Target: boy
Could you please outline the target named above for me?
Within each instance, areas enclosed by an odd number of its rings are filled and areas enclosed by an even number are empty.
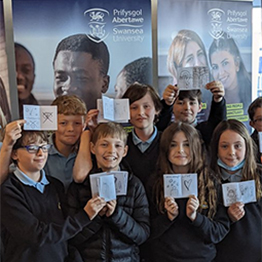
[[[49,151],[49,157],[47,162],[44,168],[47,173],[56,178],[60,180],[64,185],[65,189],[67,189],[72,180],[73,168],[78,149],[78,145],[82,131],[84,130],[85,126],[86,105],[80,98],[74,95],[65,95],[56,98],[51,105],[57,105],[58,119],[58,128],[55,132],[52,138],[53,145]]]
[[[72,241],[80,253],[83,261],[130,261],[134,262],[139,261],[139,250],[138,245],[142,244],[149,236],[149,215],[148,204],[144,188],[139,179],[132,174],[128,168],[122,161],[127,152],[127,134],[121,125],[112,122],[99,124],[92,135],[90,148],[96,159],[97,168],[93,168],[90,173],[96,173],[122,170],[128,171],[128,183],[127,194],[123,196],[117,196],[116,200],[109,201],[99,214],[82,232],[75,237]],[[88,175],[82,184],[73,182],[69,188],[68,195],[68,203],[73,215],[78,210],[82,208],[86,201],[91,198],[91,193],[89,176]]]
[[[13,262],[17,261],[22,262],[34,261],[41,262],[51,261],[60,262],[65,261],[68,256],[68,249],[67,240],[76,235],[84,226],[88,225],[97,213],[102,209],[105,204],[104,200],[100,198],[95,199],[96,203],[95,207],[91,201],[83,205],[83,209],[78,212],[75,216],[65,217],[62,209],[63,205],[63,184],[54,178],[46,176],[43,168],[47,160],[49,147],[46,136],[43,132],[31,131],[22,131],[22,135],[14,145],[12,153],[12,158],[17,167],[15,171],[9,175],[7,179],[1,186],[1,207],[4,211],[1,215],[2,232],[1,236],[4,244],[4,261]]]
[[[212,92],[213,96],[210,113],[208,120],[197,124],[197,114],[202,110],[201,97],[201,90],[181,90],[180,92],[177,86],[168,85],[163,94],[163,109],[160,115],[159,120],[157,126],[159,130],[163,130],[167,127],[171,120],[172,114],[172,109],[175,117],[175,121],[182,121],[182,122],[194,125],[197,130],[201,133],[202,138],[207,146],[209,145],[213,131],[219,122],[226,119],[226,103],[224,97],[225,92],[222,83],[217,81],[212,82],[207,84],[206,88]]]
[[[255,143],[256,143],[258,151],[257,152],[256,158],[258,162],[258,163],[262,163],[262,155],[259,151],[259,143],[258,132],[262,132],[262,97],[258,97],[251,103],[248,109],[248,111],[250,122],[249,122],[251,127],[252,127],[255,129],[251,136]]]
[[[47,174],[56,178],[64,184],[65,189],[67,189],[72,180],[73,168],[78,149],[79,140],[83,130],[85,127],[85,122],[86,108],[85,104],[81,99],[74,95],[65,95],[55,99],[52,104],[57,106],[58,116],[57,123],[58,121],[58,128],[52,136],[52,146],[49,151],[49,156],[44,169]],[[2,182],[8,174],[6,171],[9,167],[9,161],[12,147],[16,141],[20,136],[22,126],[25,122],[25,120],[19,120],[11,122],[7,125],[4,139],[0,157],[0,163],[3,164],[1,169],[0,176]]]

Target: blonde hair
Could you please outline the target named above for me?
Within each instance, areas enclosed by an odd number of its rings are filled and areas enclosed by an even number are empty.
[[[168,158],[169,153],[170,149],[170,145],[174,135],[179,132],[183,132],[188,140],[190,151],[191,161],[189,165],[189,173],[198,173],[198,196],[200,203],[198,211],[200,212],[204,209],[207,204],[209,205],[208,217],[212,218],[215,215],[217,206],[217,199],[216,178],[214,174],[209,170],[204,160],[205,159],[205,155],[203,151],[200,137],[198,131],[191,125],[181,122],[177,122],[172,124],[167,128],[166,128],[161,137],[160,145],[160,149],[159,156],[157,164],[157,179],[154,188],[155,198],[157,206],[159,213],[164,213],[164,201],[165,203],[163,188],[163,174],[172,174],[173,172],[172,166]]]
[[[258,167],[255,157],[255,145],[246,128],[244,124],[240,121],[233,119],[225,120],[221,122],[216,128],[213,134],[210,146],[211,146],[211,167],[215,173],[219,175],[219,181],[221,184],[221,168],[217,165],[219,141],[222,134],[227,130],[232,130],[238,134],[244,139],[246,147],[245,158],[245,163],[243,167],[242,174],[242,181],[251,180],[255,180],[256,186],[256,191],[257,199],[260,199],[262,196],[262,190],[261,185],[260,178],[257,171]]]
[[[57,112],[58,114],[71,115],[86,115],[87,111],[87,109],[85,103],[82,99],[75,95],[64,95],[56,98],[52,103],[52,105],[56,105],[57,107]]]
[[[123,141],[125,146],[127,142],[127,133],[121,125],[117,123],[111,122],[107,122],[109,123],[100,123],[95,129],[91,139],[91,141],[94,145],[101,137],[108,137],[106,136],[116,137]]]
[[[168,53],[167,62],[167,66],[170,73],[176,78],[177,78],[177,69],[182,66],[182,63],[184,58],[185,52],[187,45],[190,41],[196,42],[202,50],[204,54],[206,61],[207,64],[208,62],[204,44],[203,43],[199,36],[194,32],[195,31],[183,29],[185,30],[180,30],[176,36],[173,40],[170,46]]]

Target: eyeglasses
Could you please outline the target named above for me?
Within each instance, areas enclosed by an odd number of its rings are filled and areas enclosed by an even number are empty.
[[[28,152],[33,154],[34,153],[38,153],[40,149],[44,152],[48,152],[48,151],[51,146],[50,144],[44,144],[46,145],[39,146],[35,145],[31,145],[21,146],[21,148],[25,148]]]
[[[261,124],[262,122],[262,118],[259,118],[252,121],[255,123],[257,122]]]

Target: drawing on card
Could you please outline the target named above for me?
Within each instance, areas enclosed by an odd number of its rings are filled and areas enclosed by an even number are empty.
[[[166,174],[163,176],[164,180],[164,195],[165,197],[169,197],[182,198],[190,196],[188,195],[193,195],[197,196],[198,192],[197,183],[197,174]]]
[[[179,195],[179,192],[178,187],[179,189],[179,184],[177,180],[178,179],[172,178],[170,179],[169,180],[169,185],[168,183],[167,187],[170,191],[170,195],[173,196]]]
[[[192,67],[182,68],[178,69],[178,86],[180,90],[192,90],[196,89],[205,88],[206,85],[209,81],[209,72],[208,67],[207,67],[195,66],[197,67]]]
[[[227,207],[234,203],[239,202],[243,202],[244,204],[257,201],[256,200],[256,191],[255,182],[254,180],[250,180],[248,181],[244,181],[231,183],[227,183],[222,185],[222,189],[224,205]]]
[[[229,203],[233,203],[237,202],[237,196],[236,189],[231,188],[227,187],[227,191],[228,189],[227,193],[228,201]]]
[[[43,119],[43,123],[45,123],[47,121],[53,122],[54,121],[53,118],[53,112],[42,112]]]
[[[25,107],[24,113],[24,117],[31,117],[38,118],[39,116],[39,111],[36,107],[32,106],[29,106]]]
[[[103,122],[113,121],[121,123],[127,123],[130,118],[129,105],[129,99],[116,99],[108,97],[104,95],[103,94],[102,99],[97,99],[97,107],[99,110],[98,119],[98,123]]]
[[[190,87],[193,87],[193,83],[192,70],[190,69],[184,68],[186,69],[181,70],[179,77],[179,81],[178,79],[179,84],[178,85],[180,89],[190,89]]]
[[[184,182],[185,188],[189,191],[190,190],[190,186],[192,182],[192,179],[187,179],[189,180],[185,179]]]

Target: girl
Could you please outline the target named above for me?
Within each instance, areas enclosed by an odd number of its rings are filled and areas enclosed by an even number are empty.
[[[153,188],[153,194],[150,199],[151,203],[151,240],[149,243],[151,247],[151,261],[194,261],[209,262],[213,260],[216,254],[215,243],[221,241],[228,231],[229,223],[224,207],[218,203],[218,198],[216,180],[215,175],[208,170],[202,157],[201,144],[197,130],[190,125],[180,122],[172,124],[163,132],[160,143],[160,152],[157,167],[157,176]],[[198,173],[198,197],[192,195],[187,199],[175,199],[171,197],[164,198],[163,174],[175,174]]]
[[[217,127],[213,134],[211,145],[211,167],[219,177],[220,184],[250,180],[255,180],[257,201],[258,202],[245,204],[239,202],[232,204],[227,211],[231,221],[230,231],[223,241],[217,245],[217,254],[216,261],[239,261],[237,262],[245,261],[254,262],[261,261],[261,197],[262,193],[261,188],[261,176],[262,172],[261,167],[256,164],[252,140],[244,124],[236,120],[230,120],[221,122]]]

